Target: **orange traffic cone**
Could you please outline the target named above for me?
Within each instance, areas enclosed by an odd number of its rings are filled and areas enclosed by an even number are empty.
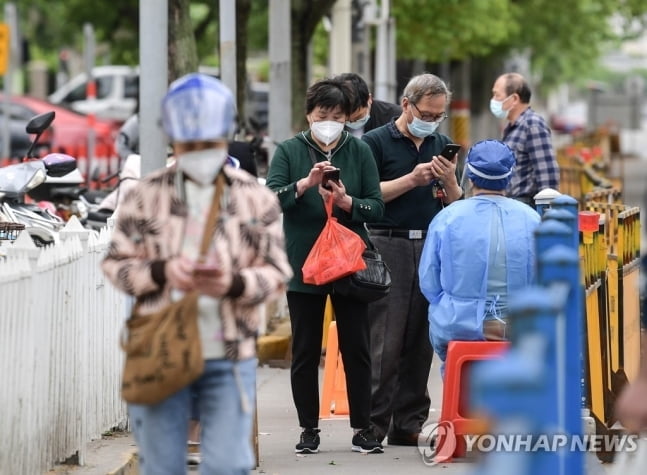
[[[325,359],[323,381],[323,388],[320,406],[320,419],[329,419],[349,416],[349,410],[344,369],[341,355],[339,351],[338,336],[336,322],[332,321],[328,329],[326,353]]]

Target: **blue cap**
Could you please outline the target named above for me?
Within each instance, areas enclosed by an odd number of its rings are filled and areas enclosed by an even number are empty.
[[[503,142],[496,140],[486,140],[475,143],[469,150],[466,163],[468,176],[476,186],[486,189],[495,190],[501,190],[506,188],[510,181],[515,161],[514,152]]]
[[[232,93],[220,80],[204,74],[194,73],[183,76],[171,83],[162,103],[162,116],[163,128],[173,142],[182,142],[220,140],[229,140],[235,129],[235,105]]]

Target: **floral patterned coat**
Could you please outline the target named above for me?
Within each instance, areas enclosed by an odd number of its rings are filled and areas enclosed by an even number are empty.
[[[226,357],[232,359],[244,359],[255,356],[261,304],[283,292],[292,272],[286,256],[281,220],[281,210],[275,194],[244,171],[226,165],[223,170],[228,185],[224,197],[211,249],[219,249],[220,258],[229,258],[234,277],[231,291],[220,300],[219,312],[222,323]],[[178,255],[182,243],[187,207],[182,197],[181,176],[174,166],[155,172],[143,179],[125,198],[121,205],[109,249],[102,263],[103,272],[115,286],[136,298],[141,314],[150,314],[162,309],[171,302],[171,289],[164,276],[164,265],[166,260]]]

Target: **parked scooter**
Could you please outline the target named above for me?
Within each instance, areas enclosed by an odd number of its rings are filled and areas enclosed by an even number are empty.
[[[107,225],[110,218],[114,216],[123,198],[127,193],[137,182],[141,175],[141,156],[132,152],[124,161],[118,175],[119,181],[115,189],[96,205],[89,204],[89,211],[85,225],[89,228],[98,231]]]
[[[36,135],[30,146],[26,156],[21,163],[15,164],[0,168],[0,220],[24,224],[26,230],[30,235],[35,243],[40,246],[56,242],[59,230],[65,225],[64,221],[51,212],[36,205],[25,203],[24,199],[26,194],[43,183],[48,176],[57,177],[64,176],[76,168],[76,159],[66,154],[52,153],[40,159],[30,158],[31,153],[43,132],[51,125],[55,116],[55,112],[49,112],[33,117],[26,126],[27,133]]]

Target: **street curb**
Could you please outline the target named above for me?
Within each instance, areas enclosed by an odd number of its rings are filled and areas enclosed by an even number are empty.
[[[126,455],[121,465],[113,470],[107,473],[106,475],[138,475],[138,460],[137,453],[134,449],[133,451]]]

